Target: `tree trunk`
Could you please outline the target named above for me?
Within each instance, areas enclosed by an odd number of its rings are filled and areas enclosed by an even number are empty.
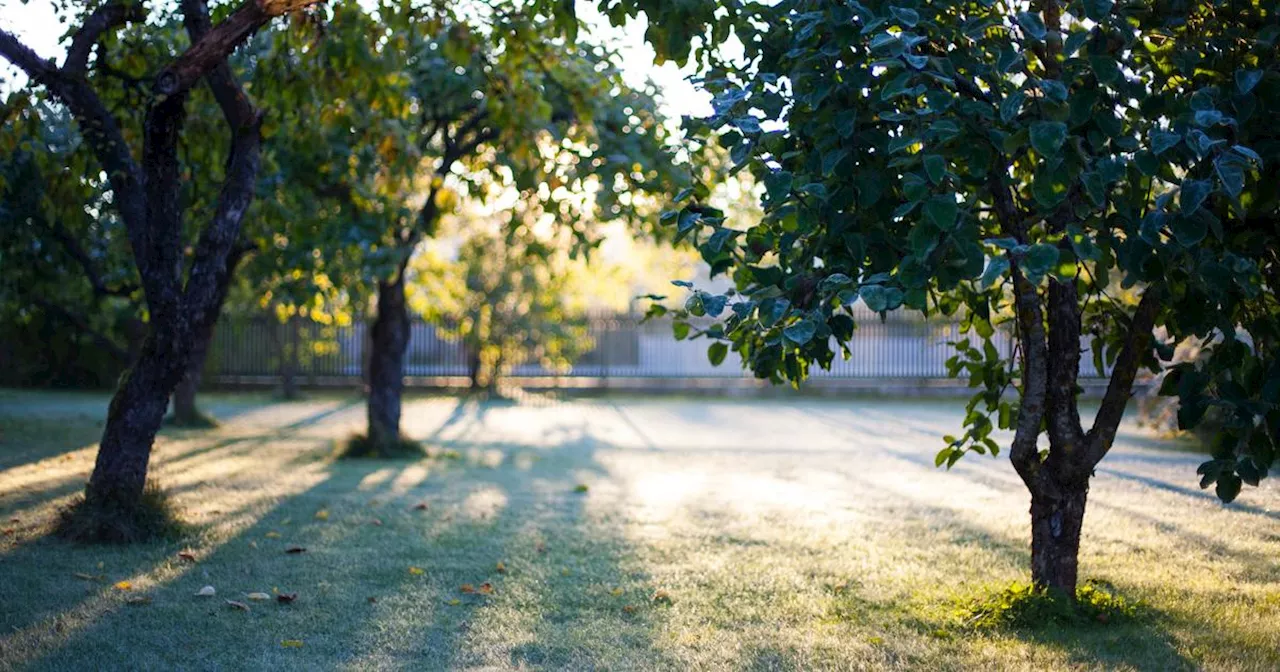
[[[281,388],[281,396],[287,400],[293,400],[298,398],[299,394],[296,376],[298,368],[298,343],[296,318],[291,318],[279,326],[285,332],[281,338],[282,345],[280,354]]]
[[[180,339],[165,337],[173,334],[158,334],[154,330],[147,340],[135,365],[125,373],[111,402],[94,469],[86,490],[86,505],[91,508],[131,510],[139,505],[144,490],[151,447],[168,405],[169,396],[183,372],[187,354]]]
[[[210,333],[207,337],[199,339],[193,344],[189,362],[185,374],[174,391],[173,398],[173,417],[174,423],[180,426],[196,426],[204,423],[205,421],[197,406],[196,399],[197,392],[202,380],[202,375],[212,334]]]
[[[468,355],[468,374],[470,381],[470,389],[474,391],[481,389],[480,375],[482,364],[479,347],[469,348]]]
[[[376,452],[392,446],[400,440],[400,424],[404,361],[410,329],[402,275],[395,283],[380,283],[376,316],[371,329],[371,351],[369,356],[368,438],[371,449]]]
[[[1074,600],[1077,585],[1079,544],[1085,511],[1088,487],[1086,482],[1075,487],[1065,488],[1058,497],[1033,494],[1031,510],[1032,526],[1032,581],[1035,586],[1059,592]]]

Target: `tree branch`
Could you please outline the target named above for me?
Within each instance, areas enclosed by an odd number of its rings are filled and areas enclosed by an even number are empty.
[[[170,96],[186,92],[199,80],[224,61],[233,50],[263,25],[275,17],[315,4],[321,0],[247,0],[229,16],[206,32],[156,77],[153,87],[154,92],[161,96]]]
[[[138,289],[137,285],[127,284],[116,287],[108,287],[98,271],[92,259],[77,239],[64,227],[58,224],[51,224],[43,221],[41,224],[60,245],[63,249],[80,267],[95,293],[100,296],[108,296],[127,297]]]
[[[234,134],[239,129],[256,121],[258,114],[236,80],[225,57],[221,62],[211,69],[205,79]],[[182,0],[181,4],[184,16],[184,24],[193,44],[198,43],[213,29],[205,0]]]
[[[1092,469],[1108,452],[1114,440],[1131,394],[1134,380],[1145,356],[1149,354],[1156,320],[1160,312],[1161,291],[1154,285],[1147,288],[1134,314],[1122,349],[1117,359],[1106,391],[1092,427],[1087,436],[1088,452],[1086,456],[1088,468]]]
[[[97,8],[84,22],[72,38],[62,69],[63,73],[70,76],[79,76],[84,73],[90,53],[103,34],[128,22],[146,20],[146,10],[140,2],[131,2],[127,0],[111,0]]]

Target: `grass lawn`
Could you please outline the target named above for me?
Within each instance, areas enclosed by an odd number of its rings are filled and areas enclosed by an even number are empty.
[[[363,406],[356,398],[321,397],[285,404],[254,396],[209,396],[204,405],[224,423],[215,430],[163,432],[151,473],[175,498],[194,531],[183,541],[131,547],[78,547],[44,536],[58,509],[80,490],[92,466],[106,395],[0,392],[0,669],[671,669],[1151,669],[1280,670],[1280,488],[1273,478],[1226,507],[1196,487],[1196,457],[1129,426],[1093,481],[1082,549],[1082,577],[1102,580],[1144,608],[1136,621],[1027,632],[973,628],[961,606],[1028,577],[1028,497],[1006,460],[970,456],[949,472],[932,467],[942,434],[958,429],[961,410],[954,402],[634,399],[479,404],[447,398],[418,398],[405,406],[405,430],[431,447],[434,456],[414,461],[333,461],[336,442],[362,428]],[[291,604],[275,602],[275,592],[298,594]],[[216,587],[214,598],[194,595],[207,584]]]

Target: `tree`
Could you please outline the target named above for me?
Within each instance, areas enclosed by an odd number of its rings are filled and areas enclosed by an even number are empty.
[[[376,186],[355,197],[344,180],[337,183],[337,196],[352,203],[354,212],[374,213],[373,222],[382,222],[363,235],[369,284],[376,287],[376,312],[372,322],[368,371],[368,443],[374,455],[399,444],[402,382],[410,318],[405,293],[405,272],[417,244],[435,234],[441,220],[463,197],[482,198],[493,184],[517,193],[536,194],[548,216],[572,233],[581,250],[593,246],[596,220],[633,218],[655,194],[672,192],[679,180],[651,91],[629,88],[622,80],[611,53],[589,44],[561,41],[564,27],[534,9],[522,10],[501,4],[472,24],[446,13],[428,16],[385,10],[379,14],[398,47],[390,56],[402,59],[393,70],[407,75],[398,84],[400,105],[380,110],[383,135],[376,147],[393,161],[383,163]],[[407,208],[413,193],[426,193],[418,206]]]
[[[900,2],[796,0],[769,6],[743,5],[733,28],[745,46],[745,65],[725,65],[709,55],[705,86],[714,94],[714,115],[689,125],[694,136],[724,145],[739,170],[749,170],[764,186],[761,221],[739,224],[700,202],[698,192],[668,218],[698,246],[714,273],[729,273],[737,289],[726,295],[693,290],[678,317],[704,314],[723,318],[704,333],[721,356],[730,346],[759,377],[799,383],[814,365],[826,367],[856,332],[850,306],[859,300],[878,313],[900,309],[959,315],[982,347],[960,341],[950,367],[978,390],[967,406],[964,434],[948,438],[936,461],[949,466],[968,452],[997,454],[996,428],[1013,430],[1010,458],[1031,496],[1031,572],[1036,586],[1075,596],[1079,543],[1091,475],[1112,446],[1140,369],[1162,370],[1180,343],[1193,337],[1205,343],[1198,361],[1173,364],[1161,392],[1180,397],[1179,424],[1190,429],[1213,407],[1223,415],[1212,458],[1198,471],[1224,502],[1267,475],[1280,437],[1280,260],[1279,137],[1265,111],[1280,102],[1280,26],[1267,3],[1134,2],[1033,0],[1030,7],[983,1]],[[1082,345],[1087,343],[1110,382],[1087,430],[1078,403]],[[1016,333],[1017,351],[1008,357],[991,344],[996,328]]]
[[[180,11],[192,44],[151,79],[139,157],[128,142],[135,135],[108,109],[84,75],[97,45],[105,36],[127,23],[147,19],[143,5],[125,0],[109,0],[83,15],[60,67],[39,57],[10,33],[0,30],[0,53],[70,111],[110,183],[113,207],[125,226],[150,315],[150,330],[137,360],[122,378],[112,402],[81,512],[90,522],[86,537],[131,539],[147,532],[138,528],[151,446],[172,392],[186,370],[192,342],[209,327],[221,302],[228,257],[237,240],[242,219],[252,197],[259,161],[261,115],[243,92],[227,66],[227,56],[250,35],[273,18],[311,5],[311,0],[256,0],[240,4],[215,26],[202,0],[183,0]],[[225,173],[213,216],[201,230],[189,264],[184,258],[182,187],[184,183],[178,149],[190,90],[205,78],[224,115],[230,138]]]
[[[469,219],[464,225],[455,259],[447,260],[420,253],[409,267],[409,304],[448,335],[459,338],[466,348],[471,389],[497,395],[501,379],[516,367],[532,360],[548,371],[565,372],[593,346],[587,324],[588,300],[609,282],[607,269],[593,268],[582,258],[571,258],[572,244],[563,228],[536,226],[542,212],[535,198],[510,214],[523,224]]]

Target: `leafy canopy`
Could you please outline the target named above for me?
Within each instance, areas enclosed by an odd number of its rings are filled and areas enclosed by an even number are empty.
[[[1128,335],[1137,296],[1151,294],[1162,337],[1139,354],[1140,364],[1158,371],[1178,341],[1194,336],[1209,342],[1199,362],[1178,364],[1162,390],[1181,398],[1180,424],[1191,428],[1214,406],[1226,418],[1201,481],[1226,501],[1267,474],[1280,434],[1280,323],[1274,291],[1280,284],[1280,206],[1277,199],[1280,138],[1266,111],[1280,104],[1280,22],[1271,3],[1119,2],[1087,0],[1025,4],[986,0],[794,1],[742,5],[729,19],[745,47],[746,63],[711,68],[704,84],[714,95],[714,115],[688,124],[694,137],[726,147],[735,165],[763,185],[762,220],[731,223],[692,193],[666,220],[695,242],[714,273],[729,274],[736,288],[723,296],[695,290],[681,316],[706,314],[722,318],[712,349],[730,346],[759,377],[800,382],[814,365],[828,367],[857,329],[849,306],[860,300],[876,312],[904,309],[961,316],[967,333],[951,366],[977,387],[961,437],[949,437],[938,463],[952,463],[967,451],[996,452],[992,429],[1014,427],[1026,378],[1021,355],[998,352],[990,340],[995,329],[1011,328],[1019,295],[1031,306],[1048,305],[1053,283],[1080,320],[1100,371],[1114,364]]]

